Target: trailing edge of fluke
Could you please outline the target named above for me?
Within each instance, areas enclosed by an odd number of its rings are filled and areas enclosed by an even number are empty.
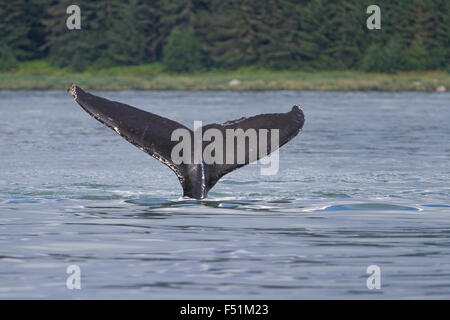
[[[118,102],[109,100],[86,92],[75,84],[71,84],[67,89],[73,96],[76,102],[88,113],[96,119],[113,130],[128,141],[165,164],[175,172],[182,186],[184,196],[197,199],[202,199],[206,197],[208,192],[217,182],[224,175],[251,162],[248,156],[248,149],[246,149],[245,163],[239,163],[207,164],[203,160],[199,163],[188,163],[175,164],[171,157],[172,150],[178,142],[171,139],[174,129],[187,129],[194,136],[193,131],[179,123],[146,111]],[[289,112],[283,113],[262,114],[247,118],[243,118],[221,124],[214,123],[202,127],[203,131],[213,128],[217,129],[225,135],[225,129],[241,129],[245,131],[252,128],[256,130],[265,129],[269,130],[278,129],[279,137],[279,142],[276,148],[268,148],[266,154],[273,152],[296,136],[302,128],[305,121],[303,111],[299,105],[294,105]],[[224,145],[224,155],[227,150]],[[203,148],[207,145],[204,141]]]

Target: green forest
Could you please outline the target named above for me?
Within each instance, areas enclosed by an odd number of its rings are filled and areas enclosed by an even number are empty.
[[[413,70],[448,70],[450,58],[450,1],[446,0],[336,0],[149,0],[106,1],[88,0],[68,1],[22,0],[9,1],[1,0],[0,9],[0,71],[13,70],[20,62],[43,59],[53,66],[77,72],[100,69],[110,67],[160,63],[166,71],[179,73],[212,70],[230,70],[251,66],[273,70],[300,70],[308,72],[324,70],[351,70],[392,73]],[[369,16],[366,10],[371,3],[381,7],[381,30],[367,30],[366,21]],[[66,21],[70,15],[65,11],[70,4],[77,4],[81,10],[81,30],[67,30]]]

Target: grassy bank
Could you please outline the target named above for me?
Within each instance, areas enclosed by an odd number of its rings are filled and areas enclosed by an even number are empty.
[[[6,73],[0,73],[0,89],[63,89],[73,82],[87,89],[105,89],[109,90],[128,89],[183,90],[369,90],[392,91],[432,91],[450,88],[450,74],[444,71],[414,72],[404,72],[396,74],[366,73],[354,71],[325,71],[313,72],[291,71],[276,71],[247,68],[240,69],[235,71],[212,71],[189,74],[170,74],[163,71],[161,65],[155,64],[137,66],[115,67],[99,70],[88,70],[82,73],[74,73],[65,69],[59,69],[49,65],[46,61],[39,60],[20,64],[17,69]]]

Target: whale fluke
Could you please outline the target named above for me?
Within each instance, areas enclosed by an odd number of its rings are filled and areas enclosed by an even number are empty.
[[[179,141],[172,141],[172,135],[175,130],[182,129],[189,133],[192,140],[192,146],[194,142],[194,132],[185,126],[172,120],[139,109],[119,102],[109,100],[89,93],[72,83],[68,88],[77,103],[88,113],[99,121],[112,129],[131,143],[165,164],[175,172],[182,186],[184,196],[197,199],[202,199],[206,197],[209,190],[216,184],[219,179],[228,173],[260,158],[260,140],[258,136],[256,145],[252,146],[248,140],[244,161],[236,161],[237,154],[236,149],[238,144],[234,144],[234,161],[221,164],[217,163],[208,164],[202,158],[199,163],[192,162],[178,164],[172,160],[172,151]],[[235,130],[240,128],[244,131],[251,129],[259,130],[266,129],[270,133],[267,138],[270,143],[272,129],[278,129],[279,140],[275,148],[270,144],[262,154],[263,156],[272,152],[286,143],[296,136],[304,125],[304,115],[300,106],[296,105],[289,112],[285,113],[262,114],[252,117],[239,119],[221,124],[210,124],[200,128],[204,132],[210,129],[215,129],[226,137],[227,129]],[[223,150],[224,159],[230,152],[223,143]],[[255,157],[248,156],[252,148],[258,150]],[[202,141],[202,151],[207,147],[208,142]],[[191,154],[191,160],[195,156]]]

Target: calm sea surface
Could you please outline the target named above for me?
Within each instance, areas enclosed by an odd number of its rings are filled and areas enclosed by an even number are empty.
[[[171,118],[191,127],[194,121],[223,122],[260,113],[286,112],[296,103],[303,105],[306,121],[302,132],[280,150],[280,169],[276,176],[262,176],[258,165],[247,166],[223,177],[204,201],[181,199],[182,190],[174,173],[162,164],[136,148],[89,116],[63,91],[0,91],[0,298],[131,298],[135,299],[198,298],[221,299],[384,298],[450,298],[450,93],[227,92],[162,92],[128,91],[95,93]],[[68,290],[66,268],[75,264],[81,269],[81,290]],[[367,267],[377,265],[381,274],[381,288],[369,290]]]

